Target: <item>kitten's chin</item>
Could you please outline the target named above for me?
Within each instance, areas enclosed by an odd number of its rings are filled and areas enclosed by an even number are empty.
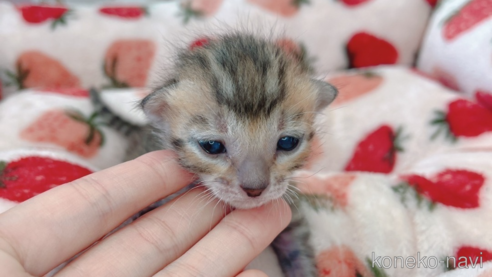
[[[269,202],[274,201],[271,199],[261,200],[257,199],[260,201],[253,201],[253,199],[247,199],[242,201],[238,201],[226,202],[229,204],[233,207],[237,209],[250,209],[254,208],[259,207]]]
[[[274,191],[270,190],[265,194],[255,198],[248,197],[242,194],[234,196],[230,198],[224,195],[226,197],[221,197],[220,193],[215,195],[220,199],[233,207],[237,209],[250,209],[258,207],[273,201],[276,201],[281,198],[285,192],[285,189],[278,189]]]

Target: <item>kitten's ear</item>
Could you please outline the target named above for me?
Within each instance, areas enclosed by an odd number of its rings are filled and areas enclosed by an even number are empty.
[[[317,91],[317,98],[316,111],[319,111],[323,109],[327,106],[334,101],[338,93],[338,91],[335,87],[328,83],[320,80],[312,79],[312,82],[314,86]]]
[[[140,106],[149,120],[152,125],[158,125],[163,123],[164,118],[164,114],[168,108],[167,99],[167,88],[161,88],[154,91],[148,95],[140,102]]]

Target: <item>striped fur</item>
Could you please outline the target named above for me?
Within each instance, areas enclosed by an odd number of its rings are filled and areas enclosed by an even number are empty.
[[[201,48],[185,49],[180,52],[169,79],[142,101],[141,106],[159,133],[164,148],[173,149],[178,155],[181,165],[199,176],[201,181],[219,199],[237,208],[253,208],[282,197],[287,190],[289,179],[294,171],[302,167],[310,153],[310,144],[314,134],[313,122],[316,113],[336,98],[336,89],[328,84],[310,79],[308,67],[302,56],[287,52],[272,42],[243,34],[232,34],[208,39],[209,43]],[[273,245],[279,257],[286,276],[316,276],[312,251],[307,242],[309,232],[297,215],[291,226],[282,233]],[[198,144],[198,140],[212,140],[221,141],[227,149],[226,153],[214,156],[205,153]],[[283,136],[293,136],[301,140],[296,149],[290,152],[277,151],[277,142]],[[245,181],[255,185],[267,183],[267,187],[259,197],[251,198],[239,187]],[[285,240],[291,240],[291,244],[286,244]],[[291,253],[298,253],[295,258]],[[286,257],[292,260],[286,262]]]
[[[314,132],[313,125],[315,112],[333,100],[337,91],[326,83],[311,80],[309,70],[300,56],[285,51],[274,43],[245,34],[232,34],[209,39],[205,46],[191,50],[185,48],[179,52],[172,74],[168,80],[142,101],[141,105],[155,127],[160,131],[163,148],[173,149],[178,154],[181,165],[199,176],[205,185],[220,199],[238,208],[249,208],[261,205],[283,195],[287,187],[286,181],[293,171],[302,167],[310,152],[310,142]],[[250,198],[240,189],[241,181],[237,177],[247,164],[251,177],[247,180],[254,186],[267,183],[268,187],[260,197]],[[207,155],[198,144],[198,140],[217,140],[223,142],[227,149],[227,153],[216,156]],[[287,153],[276,151],[277,141],[284,136],[293,136],[300,139],[300,144],[296,150]],[[259,176],[260,171],[263,177],[255,181],[254,176]]]

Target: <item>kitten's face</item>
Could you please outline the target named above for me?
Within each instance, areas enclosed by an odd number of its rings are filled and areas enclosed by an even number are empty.
[[[223,40],[204,49],[195,50],[182,57],[186,61],[177,67],[178,79],[152,94],[143,101],[142,106],[155,126],[162,131],[165,147],[173,149],[177,152],[181,165],[198,175],[203,184],[209,188],[216,197],[237,208],[250,208],[259,206],[281,197],[287,191],[289,179],[295,170],[300,168],[309,156],[311,140],[314,134],[313,123],[316,111],[334,99],[337,90],[327,84],[311,80],[304,69],[294,60],[274,46],[250,38],[236,37]]]

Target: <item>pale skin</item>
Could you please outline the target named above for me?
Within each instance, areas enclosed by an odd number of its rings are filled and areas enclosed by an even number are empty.
[[[265,273],[255,270],[243,271],[244,267],[262,251],[290,223],[291,211],[287,204],[282,200],[249,210],[231,210],[214,198],[205,198],[204,188],[196,188],[169,203],[150,212],[131,224],[120,229],[84,252],[54,276],[176,276],[180,277],[211,276],[264,277]],[[155,201],[181,189],[193,180],[193,176],[179,167],[170,151],[156,151],[139,158],[96,173],[56,188],[30,199],[0,215],[0,263],[1,275],[14,277],[41,276],[93,244],[132,215]]]

